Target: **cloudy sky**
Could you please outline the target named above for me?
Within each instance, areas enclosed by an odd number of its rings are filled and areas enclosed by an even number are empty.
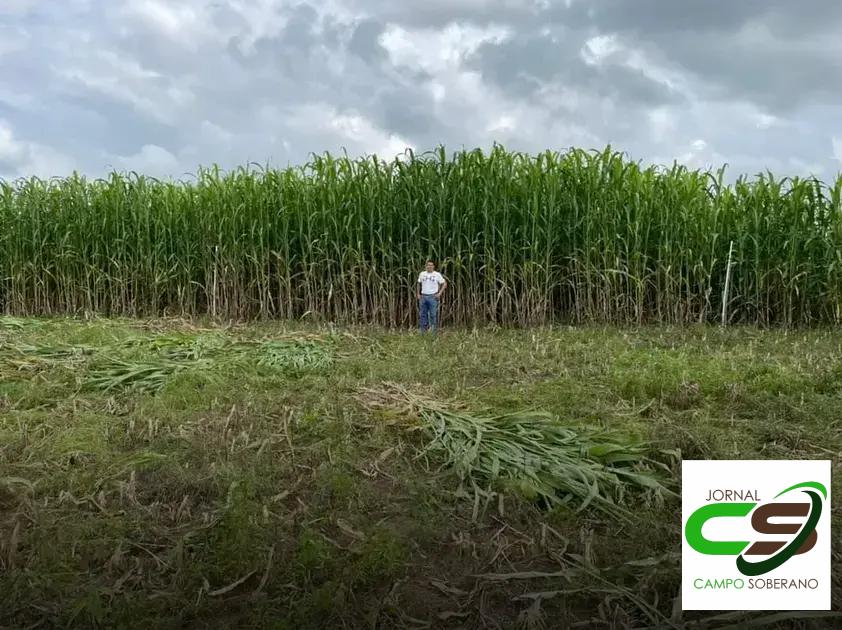
[[[176,177],[213,162],[227,168],[253,161],[281,166],[303,163],[311,152],[336,151],[392,157],[409,146],[420,152],[444,143],[449,149],[489,147],[495,140],[516,151],[613,146],[644,162],[671,163],[674,159],[695,167],[729,163],[732,174],[770,169],[779,174],[813,174],[830,181],[842,167],[842,2],[829,0],[800,3],[785,0],[187,0],[0,0],[0,177],[63,175],[75,170],[97,177],[113,169]]]

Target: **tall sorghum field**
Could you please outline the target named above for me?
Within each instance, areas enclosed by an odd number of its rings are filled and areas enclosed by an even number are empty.
[[[207,313],[221,317],[297,317],[404,325],[415,317],[414,281],[427,256],[437,260],[451,287],[442,311],[446,321],[529,324],[553,321],[682,322],[719,321],[729,248],[733,244],[728,320],[769,325],[794,325],[839,322],[842,318],[842,177],[830,186],[813,179],[759,177],[725,185],[722,173],[642,166],[613,151],[519,154],[496,147],[490,152],[407,154],[391,162],[318,156],[303,167],[272,171],[250,166],[224,174],[217,169],[201,170],[196,178],[172,183],[129,173],[92,181],[78,176],[48,181],[34,179],[3,183],[0,192],[0,310],[12,314],[92,313],[134,315]]]

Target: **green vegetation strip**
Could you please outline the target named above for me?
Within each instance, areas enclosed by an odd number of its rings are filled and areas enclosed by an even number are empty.
[[[692,323],[719,320],[725,298],[728,320],[770,325],[837,323],[842,319],[842,177],[825,183],[811,178],[777,178],[768,173],[728,185],[722,170],[694,171],[681,167],[645,167],[612,150],[516,153],[497,147],[487,153],[480,150],[403,155],[392,161],[315,156],[306,165],[280,170],[241,168],[225,173],[216,168],[203,170],[188,181],[162,181],[136,174],[115,174],[93,181],[77,175],[65,179],[0,181],[0,312],[25,315],[87,312],[129,316],[175,313],[191,316],[310,318],[398,325],[411,322],[416,309],[412,286],[425,257],[437,258],[451,288],[441,313],[446,322],[545,323],[553,320]],[[722,297],[730,261],[730,296]]]

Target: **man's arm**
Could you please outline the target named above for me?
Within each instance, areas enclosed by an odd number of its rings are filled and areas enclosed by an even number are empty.
[[[417,300],[421,300],[421,290],[422,284],[419,277],[418,283],[417,281],[416,286],[416,296]]]
[[[443,294],[446,289],[448,285],[446,280],[442,275],[442,282],[439,284],[439,288],[437,293],[436,296],[439,297]]]

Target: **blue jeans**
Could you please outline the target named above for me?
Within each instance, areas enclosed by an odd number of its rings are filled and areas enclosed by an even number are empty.
[[[422,294],[419,303],[419,328],[422,335],[429,325],[430,333],[435,333],[437,322],[439,299],[434,295],[426,295]]]

